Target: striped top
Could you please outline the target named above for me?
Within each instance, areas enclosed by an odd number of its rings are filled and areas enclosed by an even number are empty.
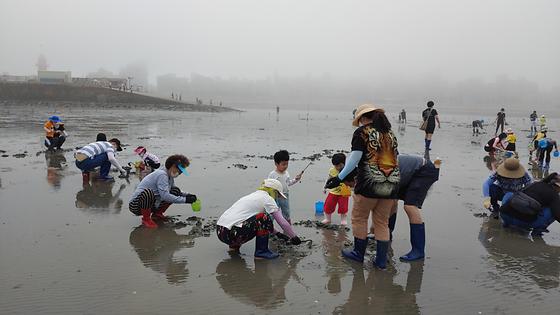
[[[104,141],[99,141],[97,142],[91,143],[83,147],[76,152],[79,153],[86,155],[90,158],[99,155],[103,153],[115,153],[115,151],[110,142]]]

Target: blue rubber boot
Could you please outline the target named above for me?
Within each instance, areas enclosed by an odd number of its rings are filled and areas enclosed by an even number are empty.
[[[376,244],[376,256],[374,262],[373,260],[374,265],[378,267],[380,269],[386,269],[387,261],[387,254],[390,242],[388,241],[380,241],[378,240]]]
[[[354,240],[354,246],[353,250],[349,249],[343,249],[341,252],[343,256],[344,257],[358,262],[362,262],[363,264],[364,258],[364,257],[367,245],[367,239],[360,239],[355,237]]]
[[[410,224],[410,233],[412,249],[410,252],[400,257],[401,260],[406,261],[412,261],[416,260],[423,259],[425,255],[424,248],[425,250],[425,227],[424,223],[420,224]]]
[[[393,240],[393,236],[392,232],[394,231],[395,226],[397,217],[397,213],[395,213],[389,217],[388,225],[390,232],[390,238],[391,242]]]
[[[280,256],[278,255],[280,254],[270,251],[268,247],[269,237],[268,235],[264,236],[256,236],[255,255],[254,253],[255,258],[274,259]]]

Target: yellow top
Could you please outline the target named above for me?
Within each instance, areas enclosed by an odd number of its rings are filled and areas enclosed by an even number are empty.
[[[506,138],[506,141],[509,143],[515,143],[517,139],[515,134],[508,134]]]
[[[341,183],[338,187],[331,189],[327,190],[332,194],[334,195],[347,196],[351,196],[351,191],[350,187],[349,187],[343,183]],[[339,171],[335,170],[337,169],[333,167],[329,170],[329,178],[333,177],[338,176],[339,172]]]

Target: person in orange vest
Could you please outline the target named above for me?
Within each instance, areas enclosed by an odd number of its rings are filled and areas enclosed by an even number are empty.
[[[64,125],[62,121],[59,116],[50,116],[47,121],[44,125],[44,129],[46,134],[44,143],[48,150],[52,151],[56,149],[60,150],[62,145],[65,141],[67,136]]]

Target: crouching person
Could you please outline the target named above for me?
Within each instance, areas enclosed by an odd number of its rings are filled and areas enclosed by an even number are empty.
[[[507,193],[504,197],[504,204],[500,209],[500,216],[504,227],[511,226],[532,230],[533,236],[538,236],[547,231],[547,227],[555,221],[560,221],[560,177],[557,173],[553,173],[541,181],[533,183],[521,191],[513,193]]]
[[[243,244],[256,237],[255,258],[275,259],[279,256],[277,253],[270,251],[268,247],[269,235],[273,232],[274,228],[273,219],[279,224],[284,232],[291,238],[291,243],[295,245],[301,244],[301,241],[292,228],[290,224],[283,216],[281,211],[275,201],[276,197],[285,198],[282,185],[277,179],[265,179],[262,185],[257,191],[243,197],[237,201],[227,210],[223,213],[217,222],[217,236],[221,241],[229,246],[230,251],[238,251],[242,244]]]
[[[165,169],[159,169],[143,178],[136,189],[129,203],[129,209],[133,214],[142,216],[142,224],[149,228],[157,228],[157,224],[152,219],[164,220],[168,218],[164,214],[171,204],[176,203],[194,203],[197,199],[196,195],[181,192],[179,188],[174,185],[174,179],[181,174],[187,174],[186,168],[189,166],[190,162],[184,155],[172,155],[165,161]]]

